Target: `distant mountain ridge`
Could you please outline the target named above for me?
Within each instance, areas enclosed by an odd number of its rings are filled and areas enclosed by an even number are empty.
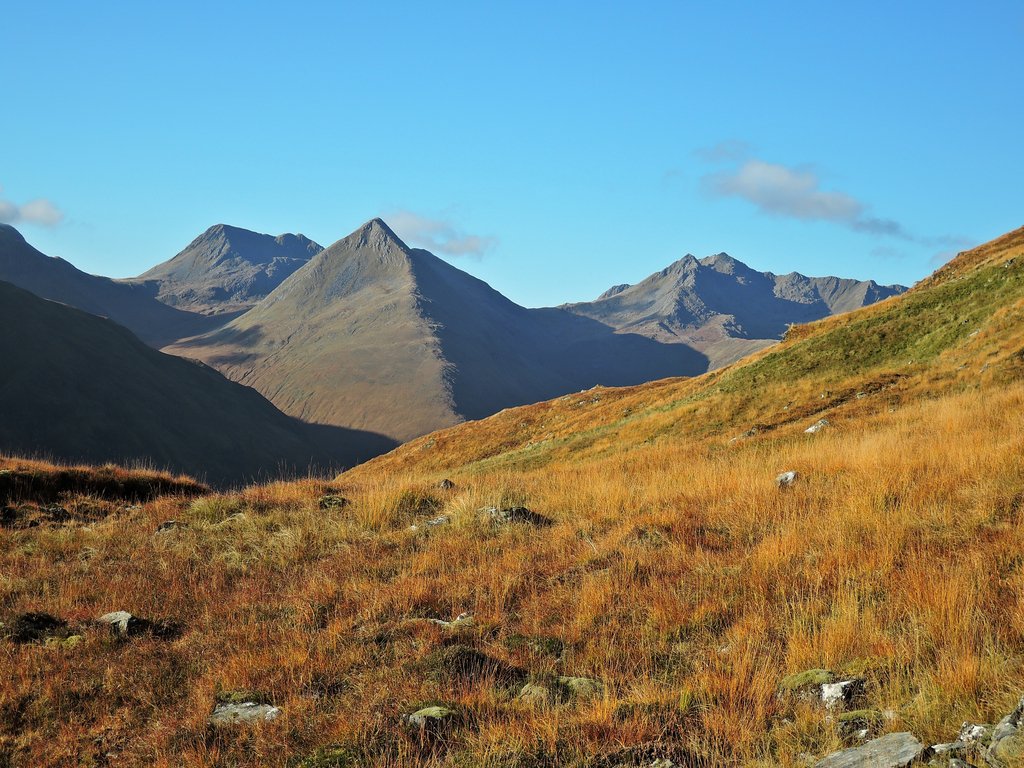
[[[202,333],[219,324],[199,314],[180,310],[158,301],[148,286],[87,274],[63,259],[46,256],[30,245],[13,226],[0,224],[0,279],[29,291],[40,297],[70,305],[95,315],[107,317],[128,328],[147,344],[158,347],[182,337]]]
[[[789,324],[804,323],[856,309],[905,292],[908,288],[899,285],[881,286],[874,282],[830,277],[807,277],[795,272],[779,276],[769,272],[757,272],[724,252],[698,260],[689,254],[637,284],[613,286],[594,301],[562,305],[564,309],[605,323],[621,333],[636,333],[661,342],[686,344],[708,355],[710,371],[780,340]]]
[[[155,297],[163,303],[192,310],[221,313],[227,311],[246,310],[265,297],[293,273],[322,251],[323,247],[303,235],[283,234],[276,237],[218,223],[207,230],[171,259],[126,282],[147,284],[156,287]]]

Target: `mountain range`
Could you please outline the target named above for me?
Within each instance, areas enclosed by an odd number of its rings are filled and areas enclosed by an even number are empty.
[[[287,416],[319,431],[314,441],[336,462],[348,463],[434,430],[596,385],[619,386],[707,372],[779,341],[790,323],[802,323],[853,309],[903,292],[905,288],[851,280],[759,273],[723,253],[699,260],[689,255],[634,286],[617,285],[593,301],[538,309],[520,307],[484,283],[422,249],[408,248],[381,219],[374,219],[326,249],[301,235],[262,235],[226,225],[211,227],[179,254],[134,278],[119,280],[84,274],[65,261],[40,254],[10,226],[0,226],[0,278],[46,298],[115,320],[157,350],[202,361],[231,380],[252,387]]]

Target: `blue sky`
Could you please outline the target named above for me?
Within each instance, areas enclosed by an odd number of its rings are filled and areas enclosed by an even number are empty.
[[[37,248],[95,274],[134,276],[181,250],[208,226],[221,222],[273,234],[300,232],[327,246],[374,216],[383,216],[411,244],[427,247],[527,307],[588,300],[615,283],[634,283],[683,256],[727,252],[757,269],[913,284],[954,253],[1024,224],[1024,7],[1018,2],[808,3],[442,3],[0,2],[3,24],[4,93],[0,109],[0,221],[12,222]]]

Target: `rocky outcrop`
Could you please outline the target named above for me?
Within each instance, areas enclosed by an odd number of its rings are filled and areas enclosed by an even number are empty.
[[[536,526],[549,526],[554,523],[551,519],[520,506],[516,506],[508,508],[501,508],[493,506],[481,507],[478,511],[482,520],[499,523],[523,523]]]
[[[813,768],[903,768],[923,758],[927,753],[927,748],[909,732],[888,734],[868,742],[860,746],[834,753],[816,762]]]

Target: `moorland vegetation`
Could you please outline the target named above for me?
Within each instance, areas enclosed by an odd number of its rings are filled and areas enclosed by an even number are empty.
[[[652,764],[798,766],[877,734],[909,730],[925,744],[953,741],[964,721],[992,725],[1015,706],[1024,685],[1024,229],[960,256],[903,296],[791,330],[783,343],[710,374],[619,389],[599,387],[433,433],[332,479],[305,478],[214,493],[192,481],[143,470],[62,467],[11,456],[0,460],[0,635],[0,765],[311,766],[392,765],[599,766]],[[857,679],[860,688],[852,717],[795,694],[783,680],[815,669],[832,679]],[[209,723],[214,707],[227,701],[276,707],[273,720],[224,726]],[[95,619],[121,609],[148,621],[138,632],[118,634]],[[492,508],[535,512],[522,523],[480,512]],[[780,488],[776,476],[796,471],[795,483]]]

